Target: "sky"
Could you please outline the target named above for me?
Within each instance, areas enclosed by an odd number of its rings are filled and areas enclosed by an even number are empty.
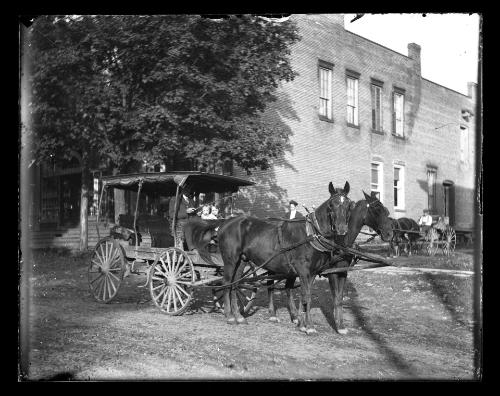
[[[466,14],[451,13],[443,14],[412,14],[366,14],[352,23],[351,21],[357,14],[345,14],[345,28],[350,31],[387,47],[404,55],[408,55],[407,44],[413,42],[421,46],[421,73],[424,78],[467,95],[467,82],[477,82],[478,55],[479,41],[479,22],[480,18],[478,14]]]

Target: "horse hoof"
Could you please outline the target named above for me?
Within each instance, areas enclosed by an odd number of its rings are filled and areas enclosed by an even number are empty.
[[[236,322],[236,319],[234,318],[230,318],[228,319],[227,319],[226,323],[232,325],[238,324]]]
[[[299,331],[303,332],[307,332],[307,330],[305,326],[303,326],[299,328]]]
[[[317,330],[314,328],[310,328],[306,330],[306,332],[308,335],[311,334],[317,333]]]
[[[339,329],[337,330],[339,334],[344,335],[346,335],[348,332],[348,330],[344,328],[345,329]]]
[[[267,319],[271,322],[274,322],[279,323],[280,321],[276,316],[272,316]]]
[[[292,323],[296,324],[297,326],[299,322],[297,318],[293,319],[292,318]]]
[[[246,324],[247,326],[248,322],[245,318],[240,318],[242,319],[238,319],[237,322],[239,324]]]

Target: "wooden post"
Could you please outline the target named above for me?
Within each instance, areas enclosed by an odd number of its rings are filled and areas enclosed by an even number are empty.
[[[101,238],[100,239],[99,225],[99,216],[101,208],[104,191],[106,189],[106,185],[103,184],[98,204],[97,210],[96,225],[98,238],[98,242]]]
[[[177,221],[177,216],[179,208],[179,197],[180,187],[181,186],[177,185],[175,202],[174,213],[172,224],[172,235],[174,238],[174,242],[176,238],[175,233],[175,229]]]
[[[134,224],[133,224],[135,236],[135,246],[137,252],[138,244],[138,235],[136,227],[137,215],[139,202],[140,194],[142,187],[143,182],[142,178],[139,182],[139,184],[137,194],[135,210],[134,219]]]
[[[81,193],[80,216],[80,233],[79,250],[82,251],[87,250],[88,246],[88,195],[89,191],[88,180],[89,172],[88,168],[87,161],[83,160],[82,163],[82,170]]]

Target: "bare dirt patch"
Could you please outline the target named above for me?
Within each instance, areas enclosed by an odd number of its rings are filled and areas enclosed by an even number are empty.
[[[108,304],[99,304],[89,295],[86,274],[88,255],[38,251],[34,253],[31,286],[30,338],[31,342],[29,380],[53,378],[79,380],[238,379],[316,379],[339,380],[376,379],[424,379],[473,380],[472,291],[472,277],[446,274],[354,271],[349,274],[344,302],[345,321],[350,333],[342,337],[334,331],[329,287],[326,279],[318,278],[314,285],[312,315],[318,334],[308,336],[298,331],[290,321],[285,305],[285,292],[277,293],[276,300],[280,324],[267,321],[267,293],[261,289],[248,325],[229,326],[221,313],[213,310],[210,289],[199,289],[191,308],[182,316],[173,317],[160,313],[149,300],[147,290],[136,287],[145,281],[143,276],[131,276],[125,280],[116,299]]]

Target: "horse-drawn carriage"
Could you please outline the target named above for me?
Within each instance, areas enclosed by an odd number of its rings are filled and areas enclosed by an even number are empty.
[[[402,243],[408,246],[407,251],[411,253],[413,251],[417,253],[423,252],[428,255],[433,256],[441,249],[444,255],[449,256],[454,252],[457,241],[457,235],[455,230],[449,223],[449,218],[446,216],[432,216],[432,222],[431,226],[425,227],[419,227],[415,221],[406,218],[395,220],[393,224],[394,236],[395,241],[393,245]],[[400,249],[392,247],[397,256]]]
[[[274,219],[263,220],[272,230],[277,229],[282,239],[287,227],[300,229],[307,237],[271,252],[257,264],[248,257],[241,269],[224,278],[225,267],[220,251],[211,252],[199,248],[213,242],[214,232],[220,227],[230,228],[229,223],[234,225],[239,219],[248,220],[246,216],[233,216],[225,220],[202,220],[196,216],[186,222],[185,229],[189,228],[190,238],[186,238],[186,245],[175,247],[174,242],[178,209],[182,193],[185,188],[198,193],[236,193],[240,187],[251,186],[252,182],[240,178],[199,172],[162,172],[107,176],[102,179],[103,186],[99,202],[100,209],[104,191],[111,188],[136,192],[136,199],[133,220],[124,216],[118,217],[125,222],[112,228],[110,235],[99,240],[92,254],[88,271],[89,288],[92,295],[98,302],[107,303],[116,297],[124,278],[130,274],[146,274],[146,281],[143,287],[148,287],[153,303],[163,312],[170,315],[179,315],[186,311],[193,297],[194,290],[199,287],[211,287],[217,302],[228,289],[237,298],[240,312],[247,312],[251,306],[259,286],[276,287],[277,282],[292,279],[292,284],[285,287],[292,288],[298,272],[286,274],[266,269],[268,262],[282,260],[293,270],[294,254],[298,249],[307,248],[318,252],[327,265],[314,275],[332,276],[352,270],[392,265],[381,257],[354,249],[343,243],[337,245],[332,239],[328,239],[326,234],[335,234],[335,223],[339,216],[334,213],[333,202],[340,202],[344,208],[343,221],[347,222],[345,208],[355,205],[341,189],[336,190],[330,183],[331,198],[312,212],[299,225],[296,220]],[[141,193],[161,195],[175,200],[175,215],[170,219],[145,220],[138,215]],[[371,221],[372,228],[381,229],[376,223],[380,215],[387,222],[388,210],[375,198],[366,195],[367,201],[358,201],[357,210],[363,218],[350,217],[361,226],[363,221]],[[346,267],[338,268],[334,264],[347,260]],[[358,260],[364,260],[371,264],[357,265]],[[320,228],[329,229],[324,234]],[[318,211],[322,206],[324,214]],[[229,306],[225,298],[225,308]],[[388,229],[392,235],[389,222]]]

